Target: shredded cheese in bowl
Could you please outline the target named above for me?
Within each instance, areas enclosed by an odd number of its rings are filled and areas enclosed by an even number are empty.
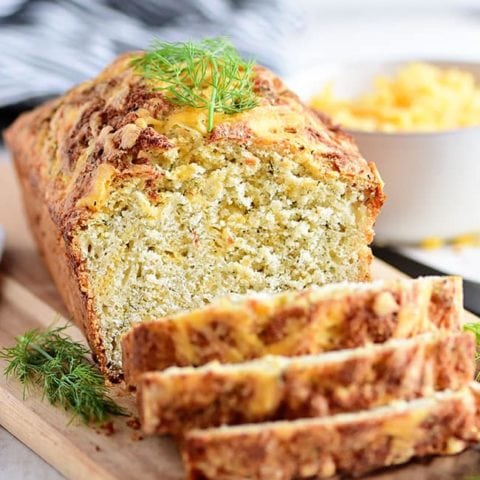
[[[411,63],[400,69],[394,77],[379,76],[374,80],[374,90],[352,99],[341,99],[335,96],[332,83],[328,85],[310,101],[313,107],[331,116],[334,120],[350,130],[392,132],[436,132],[480,125],[480,85],[476,83],[474,75],[467,71],[455,68],[442,68],[426,63]]]

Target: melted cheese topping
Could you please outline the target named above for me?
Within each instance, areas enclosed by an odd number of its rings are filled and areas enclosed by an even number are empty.
[[[90,193],[77,201],[77,207],[87,207],[93,210],[98,210],[100,207],[106,200],[108,196],[109,190],[115,170],[113,166],[109,164],[100,164],[96,171],[95,181],[92,182],[92,188]]]

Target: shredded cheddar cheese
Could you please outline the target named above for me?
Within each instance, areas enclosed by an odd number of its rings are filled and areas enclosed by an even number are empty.
[[[420,242],[420,246],[425,249],[430,250],[438,249],[446,246],[450,246],[455,249],[459,249],[467,247],[480,247],[480,232],[473,232],[459,235],[451,239],[443,239],[439,237],[431,236],[433,237],[427,237]]]
[[[432,132],[480,125],[480,87],[472,74],[466,71],[452,68],[444,69],[425,63],[412,63],[399,70],[395,77],[379,76],[374,80],[374,90],[352,99],[341,99],[335,96],[332,83],[328,85],[310,102],[313,107],[328,114],[337,122],[349,129],[367,131],[395,132],[399,131],[424,132]]]
[[[420,246],[424,249],[428,250],[432,250],[443,247],[446,241],[442,239],[442,238],[434,236],[429,236],[431,237],[427,237],[421,241]]]

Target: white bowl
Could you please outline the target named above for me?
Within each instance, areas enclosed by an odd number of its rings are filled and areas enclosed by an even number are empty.
[[[384,181],[387,199],[376,225],[376,243],[416,243],[429,236],[448,238],[480,230],[480,127],[469,127],[450,131],[430,133],[391,133],[350,131],[365,158],[375,163]],[[289,86],[307,101],[328,82],[333,82],[336,95],[347,98],[372,89],[372,80],[379,74],[393,75],[399,68],[409,62],[389,62],[385,63],[362,63],[343,65],[321,65],[286,80]],[[480,63],[426,61],[441,67],[456,67],[473,73],[480,83]]]

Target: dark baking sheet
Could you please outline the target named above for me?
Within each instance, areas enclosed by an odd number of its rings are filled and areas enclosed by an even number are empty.
[[[445,275],[445,273],[413,260],[403,255],[391,248],[383,247],[374,247],[373,250],[375,256],[394,266],[410,276],[415,277],[423,275]],[[463,279],[464,295],[464,300],[465,308],[473,313],[480,315],[480,285],[479,283]]]

